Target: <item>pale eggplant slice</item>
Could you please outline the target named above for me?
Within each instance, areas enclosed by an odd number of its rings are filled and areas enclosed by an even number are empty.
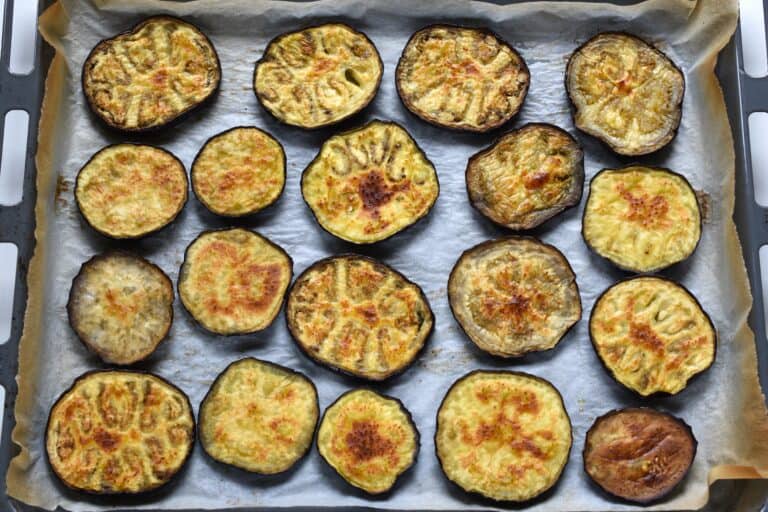
[[[383,380],[403,371],[417,358],[434,326],[434,316],[422,290],[394,269],[369,257],[348,254],[321,260],[313,264],[298,277],[289,293],[286,305],[286,319],[290,333],[302,351],[316,362],[348,374],[374,381]]]
[[[493,500],[505,502],[523,502],[533,499],[553,487],[560,477],[567,463],[572,443],[571,423],[560,393],[551,383],[537,376],[519,372],[478,370],[469,373],[457,380],[447,392],[438,410],[435,437],[436,453],[445,476],[464,490]]]
[[[206,231],[198,236],[188,247],[179,273],[178,290],[183,305],[194,319],[205,329],[216,334],[237,335],[253,333],[267,328],[278,314],[292,277],[292,259],[282,248],[259,234],[242,228]]]
[[[128,31],[98,43],[85,60],[82,71],[82,87],[88,104],[93,112],[110,127],[127,132],[143,132],[165,127],[205,103],[217,91],[221,78],[221,67],[213,44],[202,31],[190,23],[174,17],[162,15],[149,17]]]
[[[635,165],[619,169],[604,169],[591,180],[589,194],[583,214],[582,233],[586,244],[597,253],[622,269],[642,273],[655,272],[686,259],[695,251],[701,236],[702,215],[695,191],[684,177],[667,169]]]
[[[438,178],[433,165],[406,130],[395,123],[375,120],[360,128],[333,136],[324,143],[319,153],[303,172],[301,182],[302,195],[321,227],[338,238],[357,244],[370,244],[386,239],[414,224],[428,213],[439,195]]]
[[[586,436],[583,454],[584,469],[591,479],[606,492],[619,498],[642,504],[646,504],[664,498],[684,479],[692,464],[697,450],[697,443],[691,428],[682,420],[668,414],[648,408],[628,408],[610,412],[596,419]]]
[[[575,51],[569,59],[566,71],[566,87],[573,109],[574,124],[582,131],[603,141],[617,154],[632,156],[645,155],[663,148],[675,137],[681,120],[685,83],[683,73],[666,55],[640,38],[626,33],[606,32],[594,36]]]
[[[517,357],[533,351],[552,349],[581,317],[581,302],[575,276],[565,256],[553,246],[543,243],[532,237],[509,237],[482,243],[464,252],[451,272],[448,283],[449,303],[454,316],[469,338],[482,350],[500,357]]]
[[[269,362],[251,358],[244,358],[229,365],[216,379],[200,405],[198,429],[201,444],[206,453],[217,461],[259,474],[276,474],[289,470],[310,450],[319,415],[318,395],[314,384],[304,375],[291,369]]]
[[[128,365],[147,358],[167,336],[173,320],[173,283],[159,267],[139,256],[125,252],[108,252],[93,257],[84,264],[73,281],[67,306],[69,322],[81,341],[106,363]]]
[[[489,147],[472,156],[469,160],[466,171],[466,186],[471,204],[481,213],[497,224],[513,230],[525,230],[534,228],[566,209],[577,205],[581,198],[584,179],[583,152],[574,138],[563,130],[553,125],[538,123],[531,123],[504,135]]]
[[[195,427],[192,409],[187,396],[173,384],[153,374],[111,370],[84,373],[76,379],[70,388],[61,395],[51,409],[46,429],[45,440],[46,454],[53,472],[68,487],[78,491],[95,494],[138,494],[154,490],[166,484],[178,473],[192,452]]]
[[[399,400],[367,389],[355,389],[345,393],[326,409],[318,429],[317,444],[320,455],[346,482],[370,494],[381,494],[391,490],[400,475],[415,463],[420,446],[420,435],[410,413]]]
[[[425,121],[441,127],[472,132],[487,132],[500,126],[516,115],[522,106],[530,84],[530,73],[524,60],[514,48],[488,29],[441,25],[431,25],[413,34],[404,49],[398,63],[395,75],[397,91],[404,105],[414,114]]]
[[[160,230],[174,220],[184,207],[188,197],[188,182],[185,168],[179,159],[168,151],[152,146],[123,143],[105,147],[92,156],[77,175],[74,194],[78,208],[89,225],[104,236],[117,239],[130,239],[139,238]]]
[[[252,214],[262,210],[277,201],[284,188],[286,179],[286,161],[283,147],[274,137],[255,127],[235,127],[212,137],[205,143],[192,164],[191,173],[192,188],[198,199],[212,212],[221,216],[236,217]]]
[[[709,317],[695,298],[680,284],[659,277],[643,276],[622,281],[608,289],[598,298],[592,310],[589,325],[590,334],[595,351],[609,372],[618,382],[642,396],[658,394],[676,394],[686,387],[690,379],[708,369],[714,361],[716,353],[716,331]]]
[[[254,91],[260,103],[270,114],[283,123],[307,129],[315,129],[339,123],[364,109],[373,99],[378,91],[383,71],[383,64],[374,43],[364,34],[347,25],[339,23],[329,23],[283,34],[272,40],[268,45],[262,58],[256,64],[253,81]]]

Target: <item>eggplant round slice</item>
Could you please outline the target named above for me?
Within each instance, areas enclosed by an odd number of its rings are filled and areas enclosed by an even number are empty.
[[[345,373],[373,381],[383,380],[406,369],[418,356],[434,326],[434,317],[426,297],[418,286],[390,267],[369,257],[350,254],[323,259],[313,264],[297,278],[288,296],[286,307],[286,317],[289,330],[300,349],[314,361]]]
[[[241,228],[202,232],[188,247],[180,270],[178,285],[179,295],[184,306],[190,314],[202,327],[211,332],[224,335],[236,335],[253,333],[267,328],[280,311],[284,296],[292,277],[292,259],[282,248],[257,233]]]
[[[395,123],[375,120],[360,128],[331,137],[323,145],[319,153],[303,172],[301,181],[302,195],[319,223],[325,230],[337,237],[356,244],[374,243],[390,237],[415,223],[429,212],[439,194],[439,183],[434,167],[406,130]]]
[[[595,351],[612,376],[620,383],[643,397],[658,393],[675,394],[684,389],[691,378],[709,368],[714,361],[716,350],[716,332],[709,317],[695,298],[682,286],[669,280],[657,277],[636,277],[619,283],[606,290],[598,299],[593,307],[589,324],[590,334]]]
[[[231,364],[217,377],[200,406],[199,421],[199,433],[201,444],[206,453],[217,461],[260,474],[274,474],[286,471],[305,455],[311,446],[319,414],[318,396],[314,384],[303,374],[276,364],[252,358],[244,358]]]
[[[152,354],[162,340],[166,338],[173,320],[173,303],[174,295],[172,282],[160,268],[139,256],[124,252],[108,252],[94,257],[84,263],[72,283],[67,308],[70,324],[81,341],[106,363],[128,365],[144,359]]]
[[[61,395],[51,409],[45,436],[46,453],[52,470],[66,486],[75,490],[95,494],[137,494],[153,490],[169,482],[182,467],[191,453],[194,443],[194,418],[188,398],[180,389],[162,378],[151,374],[112,370],[87,373],[77,378],[71,387]]]
[[[188,181],[184,166],[173,154],[160,148],[126,143],[108,146],[94,154],[77,175],[74,194],[79,209],[88,224],[103,235],[117,239],[130,239],[143,237],[164,227],[174,220],[183,208],[188,198]]]
[[[526,63],[517,51],[490,30],[446,25],[434,25],[423,28],[412,35],[401,55],[396,70],[396,87],[402,102],[414,114],[425,121],[441,127],[472,132],[487,132],[500,126],[514,117],[521,108],[529,87],[530,76]]]
[[[448,283],[449,303],[454,316],[470,339],[481,349],[493,355],[504,357],[517,357],[533,351],[541,351],[553,348],[571,327],[580,320],[582,311],[580,297],[574,274],[565,256],[554,247],[531,237],[511,237],[482,243],[464,252],[452,270]]]
[[[284,150],[279,142],[269,134],[255,127],[236,127],[219,134],[208,140],[195,158],[191,171],[192,186],[196,196],[211,212],[223,216],[236,217],[255,213],[273,204],[279,197],[283,191],[286,179],[286,163]]]
[[[436,453],[443,471],[447,478],[466,491],[498,501],[523,502],[537,497],[555,485],[567,463],[572,443],[571,423],[561,396],[555,387],[546,380],[529,374],[506,371],[474,371],[457,380],[447,392],[438,410],[435,438]]]
[[[317,444],[320,455],[346,482],[370,494],[379,494],[389,491],[395,484],[398,477],[415,463],[420,445],[419,433],[408,410],[395,398],[379,394],[368,389],[356,389],[345,393],[326,409],[318,429]]]
[[[130,30],[98,43],[84,61],[82,73],[82,87],[91,110],[108,126],[125,132],[138,132],[154,130],[168,125],[206,102],[217,91],[221,77],[221,67],[213,44],[197,27],[183,20],[168,16],[155,16],[146,19]]]
[[[675,136],[680,123],[685,85],[683,73],[666,55],[638,37],[625,33],[606,32],[596,35],[576,50],[569,59],[566,71],[566,87],[573,109],[574,124],[582,131],[603,141],[615,152],[622,155],[637,156],[654,152],[668,144]]]
[[[629,408],[612,411],[598,418],[587,433],[583,453],[584,469],[593,481],[605,491],[619,498],[643,504],[660,499],[672,491],[684,478],[693,463],[697,447],[697,442],[690,427],[683,421],[668,414],[648,408]]]
[[[466,172],[466,185],[471,204],[481,213],[497,224],[515,230],[525,230],[534,228],[566,209],[578,204],[581,198],[584,179],[583,152],[574,138],[562,129],[548,124],[532,123],[504,135],[488,148],[472,156],[469,160]]]
[[[383,64],[375,46],[366,35],[345,24],[330,23],[280,35],[270,42],[255,69],[253,85],[255,93],[261,105],[278,120],[286,124],[308,129],[314,129],[329,126],[340,122],[363,110],[373,99],[378,91],[383,71]]]
[[[631,166],[620,169],[606,169],[598,173],[591,181],[589,194],[584,211],[582,233],[585,241],[590,248],[622,269],[643,273],[655,272],[686,259],[695,251],[701,236],[701,213],[696,194],[690,184],[683,176],[666,169],[638,166]]]

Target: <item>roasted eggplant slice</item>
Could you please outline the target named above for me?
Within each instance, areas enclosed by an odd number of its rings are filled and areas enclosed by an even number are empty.
[[[598,173],[591,181],[589,194],[584,211],[582,231],[585,242],[590,248],[622,269],[644,273],[657,271],[684,260],[694,252],[701,236],[701,212],[695,192],[687,180],[683,176],[666,169],[638,166],[630,166],[620,169],[606,169]]]
[[[581,317],[581,302],[574,274],[565,256],[554,247],[530,237],[510,237],[482,243],[464,252],[452,270],[448,283],[449,303],[454,316],[468,336],[479,348],[493,355],[504,357],[517,357],[529,352],[552,349],[565,334]]]
[[[191,170],[192,187],[198,199],[213,213],[224,216],[236,217],[255,213],[271,205],[278,199],[284,188],[286,177],[286,167],[285,154],[281,144],[274,138],[265,132],[255,127],[236,127],[219,134],[208,140],[195,158]]]
[[[526,63],[517,51],[490,30],[446,25],[434,25],[423,28],[412,35],[401,55],[396,70],[396,85],[398,93],[405,106],[414,114],[425,121],[441,127],[473,132],[485,132],[498,127],[510,120],[520,109],[528,91],[530,76]]]
[[[108,252],[94,257],[84,263],[72,283],[67,308],[70,324],[82,342],[105,362],[124,365],[132,364],[149,356],[167,335],[173,320],[173,302],[174,296],[172,282],[160,268],[139,256],[124,252]]]
[[[282,248],[259,234],[242,228],[202,232],[188,247],[180,270],[178,283],[179,295],[184,306],[193,318],[204,328],[214,333],[226,335],[248,334],[265,329],[271,324],[281,308],[284,296],[292,277],[292,259]]]
[[[405,370],[416,358],[433,328],[434,317],[426,297],[418,286],[390,267],[371,258],[349,254],[323,259],[313,264],[298,277],[289,294],[286,305],[286,317],[289,331],[302,351],[319,363],[358,377],[378,381]]]
[[[231,364],[217,377],[200,406],[199,419],[199,433],[201,444],[206,453],[217,461],[260,474],[275,474],[288,470],[307,453],[311,445],[319,415],[319,406],[316,388],[308,378],[299,372],[269,362],[251,358],[244,358]]]
[[[625,280],[611,287],[600,296],[593,307],[589,324],[590,334],[595,351],[613,377],[623,385],[643,396],[659,393],[674,394],[685,388],[690,378],[708,369],[715,359],[716,345],[716,332],[710,319],[695,298],[682,286],[666,279],[648,276]]]
[[[118,144],[103,148],[91,157],[77,175],[74,194],[79,209],[88,224],[103,235],[117,239],[138,238],[154,232],[164,227],[174,220],[186,203],[188,195],[188,182],[185,169],[181,161],[169,152],[153,146],[129,144]]]
[[[82,86],[87,102],[94,113],[109,126],[122,131],[131,132],[149,131],[166,126],[206,102],[218,88],[221,77],[221,67],[213,44],[198,28],[183,20],[168,16],[155,16],[146,19],[130,30],[98,43],[84,61],[82,73]]]
[[[111,370],[90,372],[78,377],[70,388],[61,395],[51,409],[45,436],[46,453],[52,470],[66,486],[78,491],[97,494],[137,494],[153,490],[169,482],[182,467],[191,453],[194,442],[194,418],[188,398],[179,388],[153,374]]]
[[[301,180],[302,195],[321,226],[335,236],[356,244],[374,243],[390,237],[411,225],[426,215],[436,201],[439,191],[437,175],[432,164],[405,129],[394,123],[375,120],[358,129],[331,137],[323,145],[319,153],[304,171]]]
[[[330,23],[280,35],[269,43],[260,61],[256,64],[253,85],[258,100],[267,111],[281,122],[302,128],[313,129],[333,125],[363,110],[373,99],[378,91],[383,71],[383,64],[376,48],[367,36],[345,24]]]
[[[555,387],[546,380],[529,374],[507,371],[474,371],[457,380],[447,392],[438,410],[435,438],[436,453],[445,476],[464,490],[498,501],[522,502],[535,498],[550,489],[558,480],[568,460],[572,442],[571,424],[561,396]]]
[[[680,122],[685,85],[683,73],[671,60],[660,51],[636,36],[625,33],[606,32],[594,36],[575,51],[570,58],[566,70],[566,87],[573,109],[574,124],[581,130],[603,141],[617,154],[634,156],[647,154],[661,149],[675,137]]]
[[[470,158],[466,169],[466,185],[471,204],[484,215],[497,224],[515,230],[532,229],[566,209],[578,204],[581,198],[584,179],[583,152],[574,138],[562,129],[549,124],[531,123],[504,135],[491,146]]]
[[[629,408],[610,412],[598,418],[587,433],[583,453],[584,469],[591,479],[606,492],[623,499],[643,504],[660,499],[672,491],[684,478],[693,463],[697,447],[697,442],[690,427],[683,421],[668,414],[647,408]]]
[[[389,491],[394,485],[398,477],[415,463],[420,445],[420,436],[409,412],[398,399],[364,389],[356,389],[345,393],[326,409],[318,430],[317,443],[320,455],[348,483],[370,494],[379,494]]]

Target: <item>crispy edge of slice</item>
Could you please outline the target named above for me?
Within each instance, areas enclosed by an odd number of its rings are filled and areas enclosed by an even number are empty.
[[[292,340],[302,353],[312,361],[320,366],[341,374],[372,382],[380,382],[403,373],[410,368],[423,352],[435,328],[435,318],[434,313],[424,291],[420,286],[392,267],[372,257],[353,253],[342,253],[317,260],[304,270],[291,285],[286,295],[286,324]],[[412,285],[417,289],[429,315],[430,327],[424,338],[421,346],[410,361],[398,368],[379,378],[372,378],[361,373],[343,369],[314,357],[304,346],[295,330],[295,323],[289,317],[290,304],[293,299],[294,287],[310,272],[341,259],[357,259],[370,262],[375,267],[382,267],[404,281],[408,285]]]
[[[524,230],[533,229],[561,213],[578,205],[581,201],[585,176],[584,167],[584,154],[582,146],[570,133],[555,125],[548,123],[539,123],[528,123],[521,127],[506,133],[495,139],[490,145],[474,154],[469,158],[465,172],[465,179],[466,189],[470,204],[480,213],[496,225],[513,230]],[[496,150],[498,145],[506,138],[515,136],[531,129],[547,129],[566,136],[574,145],[576,149],[575,155],[574,184],[566,197],[560,202],[533,215],[531,221],[527,223],[505,223],[491,215],[492,208],[484,208],[473,198],[472,187],[472,175],[476,173],[474,165],[477,160]]]

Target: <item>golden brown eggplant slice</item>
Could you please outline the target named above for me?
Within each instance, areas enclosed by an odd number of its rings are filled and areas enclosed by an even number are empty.
[[[498,501],[522,502],[535,498],[550,489],[558,480],[568,460],[572,442],[571,424],[561,396],[555,387],[546,380],[529,374],[506,371],[473,371],[457,380],[447,392],[438,410],[435,438],[436,453],[445,476],[464,490]]]

